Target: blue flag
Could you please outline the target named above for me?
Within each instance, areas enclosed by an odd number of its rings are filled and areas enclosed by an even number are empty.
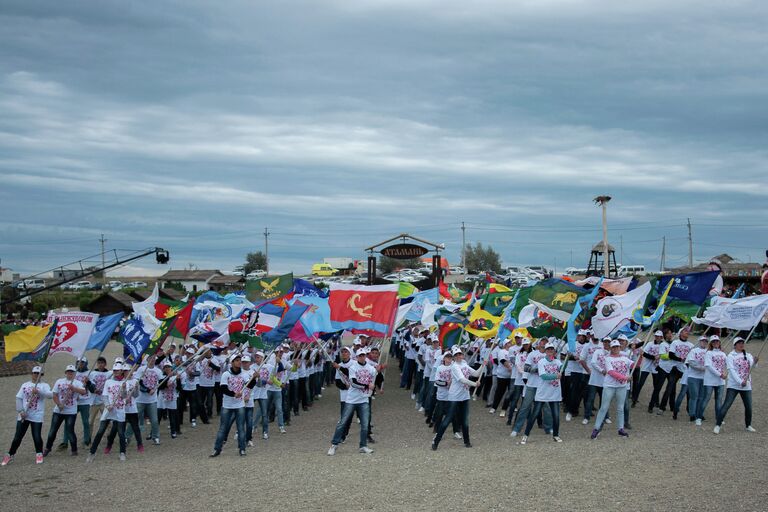
[[[520,292],[518,288],[511,302],[505,307],[499,327],[497,336],[499,340],[503,340],[507,338],[512,331],[518,327],[518,323],[516,318],[512,317],[512,313],[515,309],[518,296]]]
[[[576,338],[577,334],[576,327],[576,320],[578,316],[582,310],[581,301],[577,300],[573,310],[567,322],[567,331],[566,329],[567,336],[568,348],[569,352],[574,352],[576,348],[576,344],[577,342]],[[594,288],[599,289],[599,285]]]
[[[115,313],[115,314],[103,317],[100,317],[95,326],[87,345],[86,350],[94,350],[103,351],[123,316],[123,313]]]
[[[298,303],[288,308],[277,326],[273,329],[263,334],[261,339],[267,351],[284,341],[293,328],[310,306]]]
[[[293,291],[295,296],[314,297],[320,297],[327,298],[328,295],[327,291],[318,288],[308,281],[302,279],[294,278],[293,285]]]
[[[405,314],[405,319],[411,321],[420,322],[424,311],[424,307],[426,303],[437,304],[439,299],[439,288],[433,288],[415,294],[411,297],[413,305],[409,311]]]
[[[334,330],[331,324],[330,315],[329,299],[315,296],[303,296],[292,300],[288,303],[292,306],[298,302],[309,306],[306,312],[301,316],[300,321],[306,333],[311,334],[333,332]]]
[[[140,317],[134,317],[127,320],[120,332],[120,337],[124,346],[124,357],[130,357],[134,362],[139,360],[141,356],[150,344],[153,333],[146,332],[144,324]]]
[[[672,278],[675,282],[669,292],[669,297],[686,301],[698,305],[702,305],[708,296],[714,282],[719,274],[719,271],[707,271],[693,273],[665,276],[661,277],[658,281],[656,287],[657,294],[661,294],[665,289]]]

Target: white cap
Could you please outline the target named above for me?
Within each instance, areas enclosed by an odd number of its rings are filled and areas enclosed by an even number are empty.
[[[284,343],[280,346],[283,348],[287,350],[291,349],[290,348],[290,345],[288,343]]]
[[[515,333],[514,336],[515,338],[519,337],[521,338],[523,337],[521,333],[519,332]]]
[[[527,337],[524,337],[522,341],[523,346],[524,345],[527,344],[531,344],[531,340]]]
[[[442,357],[451,356],[452,358],[453,354],[451,350],[447,350],[443,352]]]
[[[229,359],[229,361],[230,363],[237,359],[241,359],[241,357],[240,353],[236,353],[232,355],[231,355]]]
[[[745,340],[744,338],[740,336],[736,336],[733,340],[733,344],[735,345],[737,343],[744,342]]]
[[[360,349],[356,351],[355,355],[356,357],[359,356],[363,355],[363,356],[367,355],[368,351],[364,349]]]
[[[122,369],[125,371],[129,371],[133,368],[132,367],[131,365],[127,363],[123,363],[122,365]]]
[[[709,339],[710,343],[712,341],[720,341],[720,340],[719,336],[715,334],[710,336]]]
[[[76,370],[75,366],[73,365],[67,365],[65,369],[65,372],[71,371],[75,372]]]
[[[629,341],[628,337],[624,334],[620,334],[617,336],[617,340],[622,341]]]
[[[195,350],[191,347],[186,349],[186,353],[191,354],[195,354]]]
[[[122,363],[115,362],[112,368],[113,371],[122,371]]]
[[[459,354],[463,354],[463,352],[460,346],[456,345],[451,348],[451,351],[453,355]]]
[[[164,361],[162,366],[165,368],[166,367],[172,367],[173,365],[170,361],[166,360],[167,361]]]
[[[587,333],[587,331],[583,329],[579,329],[577,333],[577,335],[586,335]]]
[[[264,352],[260,350],[257,350],[254,354],[254,356],[257,356],[264,357]]]
[[[79,358],[78,357],[77,362],[83,362],[87,363],[88,361],[89,360],[85,357],[83,356]]]
[[[659,330],[658,330],[654,332],[654,336],[658,336],[663,337],[664,335],[663,331]]]
[[[42,368],[39,366],[34,366],[32,369],[32,373],[42,373]]]
[[[547,342],[545,345],[545,349],[556,349],[556,345],[552,342]]]
[[[345,350],[351,353],[352,353],[352,351],[350,347],[346,346],[342,346],[340,350],[343,351]]]
[[[604,336],[601,341],[604,342],[608,341],[608,342],[612,341],[612,338],[609,336]]]
[[[708,337],[706,335],[703,335],[699,336],[699,341],[708,341]]]
[[[114,362],[117,363],[123,364],[122,363],[124,362],[123,358],[119,357],[117,357]]]
[[[246,354],[241,357],[241,362],[251,362],[251,358],[250,356]]]
[[[620,341],[618,339],[616,340],[611,341],[610,346],[611,348],[616,347],[620,347],[621,345]]]

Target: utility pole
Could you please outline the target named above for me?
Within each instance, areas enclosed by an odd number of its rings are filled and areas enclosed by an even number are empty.
[[[594,199],[594,202],[602,207],[602,216],[603,238],[604,273],[603,275],[606,279],[610,278],[609,248],[608,244],[607,225],[607,203],[611,200],[611,196],[599,196]]]
[[[688,264],[689,268],[693,268],[693,251],[692,232],[690,218],[687,219],[688,239],[688,243],[689,247],[688,254]]]
[[[573,267],[573,251],[571,248],[570,253],[570,266]]]
[[[266,261],[265,268],[268,276],[269,274],[269,255],[268,242],[269,232],[267,227],[264,228],[265,251],[265,257]]]
[[[666,238],[664,235],[662,238],[662,248],[661,257],[660,272],[664,272],[665,266],[665,256]]]
[[[620,266],[623,266],[623,235],[620,235]]]
[[[461,262],[464,276],[467,273],[465,257],[466,244],[465,233],[466,229],[465,224],[462,220],[461,228],[462,232],[462,241]]]
[[[104,234],[101,234],[100,240],[101,248],[102,265],[102,269],[106,266],[105,261],[105,242],[108,241],[104,238]],[[107,282],[106,279],[106,270],[102,270],[102,282],[105,287]]]

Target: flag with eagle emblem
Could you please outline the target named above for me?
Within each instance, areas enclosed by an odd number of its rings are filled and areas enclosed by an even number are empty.
[[[369,286],[331,283],[329,297],[330,319],[333,330],[346,330],[354,332],[363,331],[372,335],[384,337],[389,336],[398,308],[398,295],[399,285],[379,285]]]
[[[293,290],[294,284],[293,272],[284,275],[272,276],[267,276],[260,279],[248,280],[246,284],[246,297],[252,302],[272,301],[286,295]]]

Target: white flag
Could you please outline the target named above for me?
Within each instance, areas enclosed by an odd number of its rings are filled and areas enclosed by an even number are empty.
[[[57,313],[55,316],[58,321],[56,333],[50,349],[49,356],[59,353],[66,353],[71,355],[76,358],[80,358],[85,352],[89,340],[94,329],[99,316],[98,314],[82,312]]]
[[[159,292],[158,285],[156,282],[153,291],[149,297],[143,301],[131,303],[135,315],[143,321],[144,325],[148,332],[154,332],[161,325],[161,321],[155,317],[155,306],[159,300]]]
[[[596,337],[601,338],[610,334],[624,325],[628,323],[634,312],[638,307],[642,307],[651,288],[650,282],[647,282],[639,287],[625,294],[606,297],[597,302],[596,309],[596,313],[592,319],[592,328]]]
[[[705,310],[704,317],[691,319],[696,323],[718,328],[725,328],[739,330],[750,330],[757,324],[768,311],[768,294],[764,294],[736,299],[718,297],[713,300],[713,304]]]

